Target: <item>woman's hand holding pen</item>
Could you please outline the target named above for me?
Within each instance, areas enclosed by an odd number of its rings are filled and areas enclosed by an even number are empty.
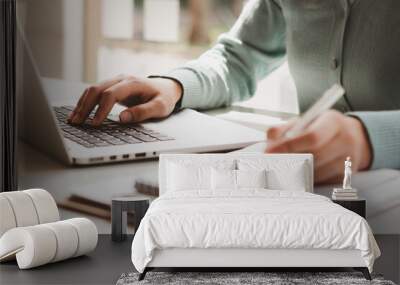
[[[311,153],[314,155],[315,183],[338,183],[343,176],[343,162],[349,155],[352,158],[354,171],[368,169],[371,163],[372,157],[372,152],[369,140],[366,132],[362,123],[356,118],[344,115],[336,111],[331,110],[325,112],[316,118],[302,133],[290,138],[286,138],[284,134],[293,126],[296,121],[292,121],[285,125],[271,128],[267,131],[268,146],[266,150],[267,153]]]

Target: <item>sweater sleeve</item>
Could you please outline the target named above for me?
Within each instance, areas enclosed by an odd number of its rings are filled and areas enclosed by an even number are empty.
[[[202,109],[218,107],[229,105],[234,101],[243,100],[253,95],[256,91],[257,81],[265,76],[283,63],[286,52],[285,43],[285,24],[280,7],[272,0],[251,0],[245,7],[238,20],[229,32],[220,36],[215,46],[203,54],[196,60],[190,62],[179,68],[175,69],[164,75],[180,82],[183,87],[182,107]]]
[[[393,111],[353,112],[348,114],[358,118],[363,124],[368,134],[373,153],[373,159],[371,169],[386,168],[400,169],[400,110]]]

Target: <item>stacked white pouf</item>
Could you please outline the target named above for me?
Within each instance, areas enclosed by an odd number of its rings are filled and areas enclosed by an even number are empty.
[[[16,259],[20,269],[27,269],[83,255],[95,249],[98,237],[98,232],[96,227],[93,222],[85,218],[77,218],[61,221],[59,219],[59,212],[53,197],[46,191],[42,189],[29,189],[31,190],[8,192],[0,193],[0,262]]]

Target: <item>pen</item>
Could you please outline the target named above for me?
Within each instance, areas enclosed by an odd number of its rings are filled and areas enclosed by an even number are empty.
[[[316,118],[325,111],[329,109],[345,94],[345,90],[340,84],[335,84],[327,90],[326,90],[321,98],[315,102],[313,106],[308,109],[300,118],[295,124],[295,125],[288,130],[283,137],[290,138],[294,137],[298,135]]]

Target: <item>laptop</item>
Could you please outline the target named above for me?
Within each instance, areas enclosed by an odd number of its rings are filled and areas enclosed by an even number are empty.
[[[90,126],[91,115],[85,124],[78,126],[67,124],[67,118],[76,102],[58,105],[50,102],[49,97],[54,97],[54,92],[65,92],[64,98],[68,98],[68,94],[81,94],[86,85],[80,83],[51,79],[46,79],[41,77],[29,44],[19,28],[19,50],[17,58],[18,131],[21,138],[35,147],[67,164],[74,165],[86,165],[156,158],[162,153],[220,152],[242,148],[265,139],[265,134],[260,131],[200,113],[190,109],[185,109],[162,120],[156,120],[145,122],[141,124],[119,124],[118,119],[118,106],[114,108],[109,117],[99,128]]]

